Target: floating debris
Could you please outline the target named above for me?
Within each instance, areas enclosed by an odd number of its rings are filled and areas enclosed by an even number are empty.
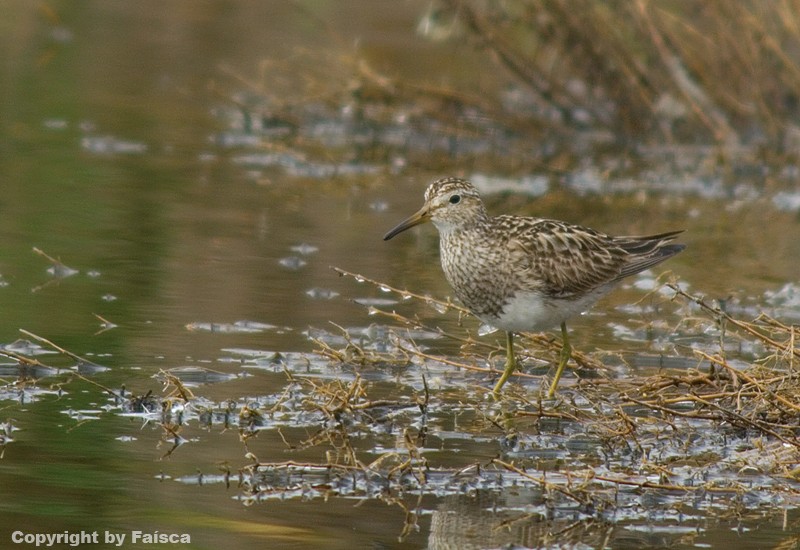
[[[101,414],[105,411],[91,409],[76,410],[68,409],[60,412],[66,415],[72,419],[79,422],[83,422],[93,420],[98,420],[101,418]]]
[[[47,259],[52,265],[47,269],[47,273],[58,279],[61,279],[72,276],[79,273],[79,270],[74,269],[65,265],[58,259],[54,258],[35,246],[33,252]]]
[[[93,314],[97,319],[101,321],[101,329],[94,333],[95,336],[107,331],[118,327],[118,325],[109,321],[103,317],[97,314]]]
[[[91,153],[104,155],[111,154],[141,154],[146,152],[148,148],[146,144],[134,141],[121,139],[113,136],[88,136],[81,139],[81,147],[85,150]]]
[[[68,128],[69,124],[67,120],[63,119],[55,118],[45,119],[42,124],[46,128],[50,130],[63,130]]]
[[[279,259],[278,262],[279,264],[284,267],[291,270],[298,270],[307,265],[307,261],[297,256],[289,256]]]
[[[248,146],[255,147],[262,143],[263,138],[256,134],[248,133],[225,132],[214,135],[210,140],[219,147],[228,148],[235,148]],[[248,162],[240,157],[235,157],[234,162],[246,164]]]
[[[779,315],[781,318],[795,322],[800,321],[800,286],[796,283],[791,282],[786,284],[776,291],[769,291],[765,292],[765,302],[775,308],[773,315]]]
[[[63,396],[64,392],[56,390],[30,385],[28,387],[18,388],[10,386],[0,386],[0,401],[8,401],[13,402],[19,405],[25,405],[39,401],[44,398],[57,398]],[[40,377],[30,376],[21,376],[20,378],[28,380],[31,379],[43,378],[44,376]],[[14,376],[3,372],[1,376]]]
[[[190,331],[222,333],[258,333],[276,329],[275,325],[255,321],[242,320],[232,323],[195,322],[187,324],[186,329]]]
[[[241,377],[237,374],[227,373],[200,367],[190,366],[172,368],[164,371],[176,377],[186,386],[191,387],[229,381]]]
[[[775,194],[772,198],[772,202],[777,209],[782,211],[795,212],[800,211],[800,192],[794,191],[782,191]]]
[[[221,351],[235,355],[244,357],[247,359],[270,357],[278,358],[279,361],[282,357],[281,352],[242,348],[223,348]]]
[[[388,210],[389,206],[388,202],[384,200],[377,200],[369,203],[369,207],[372,211],[379,212],[384,212]]]
[[[64,278],[72,276],[78,274],[80,271],[69,267],[62,264],[56,264],[51,266],[47,269],[47,273],[57,278]]]
[[[362,298],[354,298],[353,301],[358,304],[366,306],[375,306],[377,307],[394,305],[400,302],[398,300],[387,298],[364,297]]]
[[[305,243],[301,243],[301,244],[289,247],[294,252],[296,252],[302,255],[310,255],[315,253],[319,251],[319,247],[309,244]]]
[[[24,363],[0,363],[0,376],[9,378],[39,380],[43,378],[56,376],[63,373],[64,370],[42,365]],[[12,395],[16,395],[16,390],[10,390]],[[26,391],[30,388],[26,388]]]
[[[793,282],[789,282],[776,291],[766,291],[764,296],[767,303],[773,306],[800,310],[800,285]]]
[[[339,296],[341,294],[333,290],[317,287],[309,289],[304,293],[313,299],[320,299],[329,300]]]
[[[28,356],[32,356],[52,354],[57,354],[58,352],[53,350],[47,349],[38,344],[26,339],[16,339],[14,342],[0,346],[0,349],[16,353],[20,355]]]

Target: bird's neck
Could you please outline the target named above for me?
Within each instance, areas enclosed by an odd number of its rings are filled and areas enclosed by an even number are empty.
[[[446,220],[441,220],[433,221],[442,239],[447,239],[470,232],[475,233],[482,233],[486,232],[490,224],[490,220],[488,216],[482,215],[469,220],[460,220],[456,223],[450,222]]]

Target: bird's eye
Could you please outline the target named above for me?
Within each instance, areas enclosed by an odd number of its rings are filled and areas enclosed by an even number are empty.
[[[449,202],[452,204],[457,204],[460,202],[461,198],[461,196],[457,194],[450,196]]]

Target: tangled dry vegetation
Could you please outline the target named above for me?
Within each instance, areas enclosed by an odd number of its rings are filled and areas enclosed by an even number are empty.
[[[608,354],[577,354],[578,381],[561,389],[556,399],[544,399],[542,374],[518,373],[516,382],[497,400],[489,392],[502,364],[501,349],[476,339],[463,338],[396,312],[368,306],[368,314],[385,318],[391,329],[383,339],[358,339],[343,328],[343,345],[333,346],[319,338],[317,353],[337,368],[354,368],[355,377],[330,381],[294,374],[285,392],[265,410],[242,409],[239,427],[245,444],[265,426],[264,417],[300,408],[318,419],[309,436],[295,440],[281,436],[290,453],[324,450],[324,460],[268,462],[248,452],[253,463],[241,470],[239,480],[248,502],[274,498],[343,496],[380,499],[406,510],[405,535],[415,528],[426,497],[476,498],[487,493],[499,496],[491,505],[502,511],[520,491],[529,491],[529,513],[495,516],[492,528],[510,534],[509,525],[547,519],[546,537],[576,529],[585,540],[587,529],[601,542],[613,536],[607,527],[616,521],[637,519],[656,510],[673,512],[682,519],[710,515],[730,522],[745,521],[756,509],[782,511],[800,504],[800,370],[798,366],[797,328],[762,314],[754,320],[741,320],[670,283],[662,298],[675,304],[682,316],[675,333],[703,334],[704,344],[686,347],[681,366],[643,374],[627,368],[623,377],[608,370]],[[403,300],[418,300],[440,312],[468,315],[461,307],[337,269],[339,274],[393,293]],[[436,357],[406,335],[425,334],[456,341],[462,350],[456,357]],[[524,354],[550,363],[558,356],[559,340],[545,334],[527,339]],[[380,382],[365,382],[370,372],[384,372],[400,364],[414,372],[387,392]],[[730,351],[743,349],[743,341],[762,352],[749,363]],[[428,384],[444,371],[452,374],[434,391]],[[460,439],[476,446],[466,457],[458,453]]]
[[[491,498],[493,543],[518,539],[517,526],[533,537],[593,536],[598,544],[611,540],[616,522],[651,520],[707,521],[709,516],[730,522],[745,521],[755,513],[783,513],[800,505],[800,376],[797,328],[763,314],[752,320],[741,320],[672,283],[653,293],[676,308],[681,321],[667,329],[673,339],[692,334],[691,342],[655,358],[663,367],[642,373],[624,363],[624,353],[577,353],[572,383],[564,384],[555,399],[545,399],[546,375],[561,346],[557,337],[536,334],[524,340],[524,363],[545,365],[519,373],[500,398],[493,397],[490,389],[503,364],[502,349],[484,340],[446,332],[427,321],[371,305],[366,310],[384,329],[366,334],[340,328],[341,338],[314,336],[318,349],[312,354],[280,354],[251,358],[271,372],[285,373],[287,382],[277,394],[234,397],[218,404],[193,394],[178,369],[159,373],[166,393],[137,395],[98,384],[90,367],[103,368],[35,334],[25,334],[57,351],[79,367],[63,371],[108,393],[108,411],[142,418],[162,428],[166,458],[192,439],[187,430],[238,430],[245,462],[238,468],[225,467],[224,482],[237,487],[245,504],[271,499],[340,497],[381,500],[405,510],[403,537],[415,530],[422,513],[434,513],[434,530],[451,534],[450,514],[467,500]],[[458,306],[337,269],[339,274],[447,315],[469,315]],[[37,359],[7,349],[0,352],[26,369],[52,369]],[[421,340],[458,344],[461,352],[445,357],[430,351]],[[22,379],[3,390],[25,392],[35,381]],[[277,444],[263,445],[261,439],[277,435]],[[518,497],[525,501],[525,513],[518,512]]]
[[[669,283],[665,286],[672,292],[671,300],[681,302],[686,313],[675,333],[686,330],[711,336],[716,352],[698,347],[692,351],[697,368],[668,370],[645,377],[637,376],[635,371],[628,371],[623,379],[610,376],[580,378],[561,398],[549,402],[535,392],[531,398],[530,389],[508,392],[497,400],[489,399],[488,386],[473,388],[486,393],[479,401],[512,416],[503,416],[504,422],[514,417],[561,418],[607,427],[606,437],[624,436],[642,449],[637,437],[637,411],[647,410],[647,416],[675,429],[679,419],[696,420],[746,431],[778,442],[791,454],[800,450],[800,364],[800,348],[796,343],[797,326],[785,324],[763,313],[749,321],[737,319],[701,297],[687,293],[675,284]],[[461,358],[436,357],[395,333],[391,349],[372,349],[348,337],[343,348],[335,349],[320,339],[317,352],[334,362],[379,367],[395,364],[440,362],[454,369],[482,375],[484,381],[500,375],[501,371],[492,366],[479,366],[493,363],[491,355],[500,349],[471,338],[463,338],[396,313],[369,306],[368,314],[386,317],[392,324],[458,341],[462,348]],[[454,311],[459,315],[469,315],[461,306],[403,290],[336,268],[340,275],[376,285],[405,299],[418,299],[440,312]],[[553,360],[560,348],[560,341],[552,335],[529,335],[524,353]],[[765,351],[751,363],[729,357],[731,348],[741,349],[740,341],[751,341]],[[573,360],[581,369],[607,370],[597,354],[589,355],[576,351]],[[792,468],[797,462],[779,460],[771,472],[800,479],[800,468]],[[360,402],[364,390],[350,387],[336,399],[341,404]],[[542,376],[517,373],[518,381],[533,380],[538,387]],[[426,384],[424,401],[418,401],[428,407],[429,394]],[[488,359],[477,358],[488,349],[492,351]],[[361,387],[363,380],[357,379],[353,383]]]

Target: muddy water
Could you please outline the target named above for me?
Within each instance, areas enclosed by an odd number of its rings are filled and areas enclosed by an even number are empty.
[[[332,265],[419,293],[445,297],[449,291],[439,270],[434,229],[423,227],[385,244],[380,236],[420,205],[425,183],[453,166],[404,166],[402,149],[389,149],[386,161],[339,154],[351,146],[346,123],[323,115],[299,125],[338,152],[329,159],[304,151],[267,151],[237,117],[254,81],[270,83],[273,92],[289,99],[298,73],[323,70],[306,51],[358,51],[375,66],[396,75],[452,85],[490,85],[492,79],[471,70],[481,57],[456,44],[425,42],[414,30],[428,2],[323,4],[311,6],[312,16],[286,2],[190,3],[4,3],[0,23],[2,74],[0,87],[0,344],[17,341],[23,328],[110,369],[90,374],[95,383],[136,393],[163,392],[158,370],[201,366],[222,374],[222,380],[194,386],[195,393],[214,402],[281,393],[288,381],[282,369],[247,370],[239,350],[311,352],[310,330],[369,326],[374,320],[356,300],[388,299],[379,288],[337,276]],[[4,415],[16,429],[0,463],[0,486],[3,492],[0,538],[7,547],[13,532],[110,532],[128,535],[124,548],[143,547],[131,541],[132,531],[189,533],[195,548],[395,546],[406,520],[403,511],[378,500],[292,498],[245,505],[235,484],[228,488],[213,475],[249,464],[236,430],[194,427],[175,451],[150,421],[113,412],[104,393],[90,382],[72,381],[60,392],[65,375],[47,378],[27,391],[9,385],[2,394]],[[688,249],[666,266],[690,288],[748,312],[762,305],[795,320],[799,248],[796,169],[730,170],[715,167],[713,152],[677,152],[655,172],[626,169],[625,153],[563,174],[539,173],[532,193],[507,193],[485,162],[465,165],[457,171],[485,183],[490,210],[557,217],[616,233],[656,232],[685,227]],[[617,548],[670,543],[709,547],[775,545],[798,523],[797,511],[790,508],[785,516],[679,525],[653,511],[651,523],[637,523],[614,541]],[[530,530],[489,540],[478,537],[495,501],[450,495],[426,500],[417,528],[403,539],[405,547],[437,546],[472,532],[475,544],[538,544]],[[619,328],[644,323],[638,301],[651,282],[639,278],[572,324],[575,346],[644,353],[650,343]],[[252,449],[262,461],[324,461],[324,448],[288,454],[278,432],[263,433]],[[413,302],[392,305],[447,329],[461,330],[456,320]],[[462,455],[483,462],[498,452],[489,443],[465,438],[456,445]],[[503,499],[502,506],[523,509],[540,497],[523,493]],[[48,273],[55,258],[78,272],[62,278]],[[68,368],[75,361],[58,355],[41,355],[43,363]],[[586,544],[600,544],[604,535],[587,529]],[[455,352],[456,345],[431,343],[434,352]],[[15,370],[3,370],[3,382],[13,384]],[[456,466],[460,461],[442,455],[438,464]]]

